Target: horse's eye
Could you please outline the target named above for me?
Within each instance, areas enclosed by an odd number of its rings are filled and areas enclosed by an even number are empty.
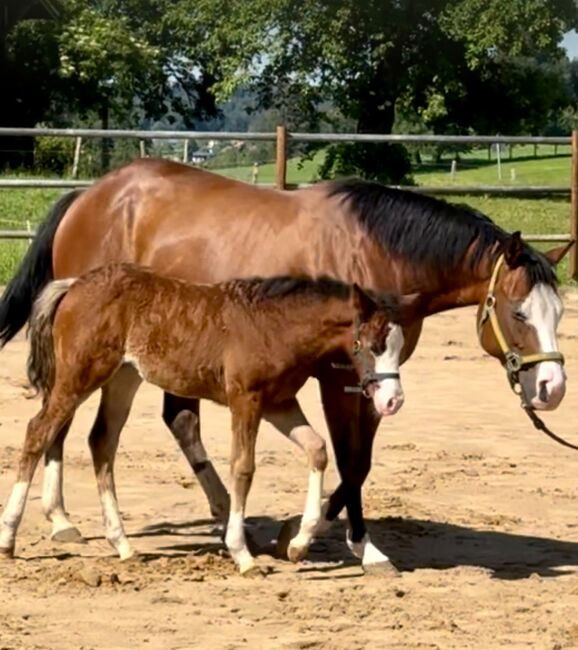
[[[526,315],[522,312],[518,310],[517,310],[513,312],[513,317],[517,320],[521,322],[525,322],[528,320],[527,319]]]
[[[376,341],[372,343],[370,348],[372,353],[376,356],[380,356],[385,350],[385,342],[380,342]]]

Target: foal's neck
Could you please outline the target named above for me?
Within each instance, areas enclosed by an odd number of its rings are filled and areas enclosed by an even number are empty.
[[[353,327],[356,313],[350,300],[346,298],[329,297],[323,300],[304,301],[292,308],[284,324],[287,331],[299,332],[298,340],[293,343],[297,349],[302,347],[305,353],[321,357],[326,354],[340,350],[350,350],[353,342]],[[304,333],[303,323],[312,323]],[[291,323],[295,323],[295,327],[291,327]]]

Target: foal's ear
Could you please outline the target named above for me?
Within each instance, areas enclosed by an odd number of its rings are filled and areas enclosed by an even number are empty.
[[[352,293],[353,304],[356,311],[360,316],[363,322],[367,321],[376,311],[377,305],[370,295],[355,283],[354,282]]]
[[[516,231],[505,240],[503,244],[503,251],[506,262],[510,268],[515,268],[519,265],[521,257],[524,251],[524,245],[522,240],[520,231]]]
[[[564,245],[550,250],[544,253],[545,257],[549,260],[552,265],[556,266],[565,256],[576,243],[576,240],[572,240]]]
[[[419,293],[413,293],[399,296],[399,305],[400,321],[402,325],[409,325],[416,321],[424,318],[426,314],[426,307],[428,299],[426,295]]]

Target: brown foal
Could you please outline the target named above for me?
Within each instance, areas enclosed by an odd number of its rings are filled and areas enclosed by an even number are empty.
[[[309,464],[309,488],[300,530],[290,543],[289,554],[294,561],[304,557],[322,517],[321,506],[323,475],[327,462],[325,442],[309,425],[297,403],[296,394],[323,359],[340,352],[356,369],[362,390],[371,397],[378,415],[392,415],[402,406],[403,394],[398,377],[403,340],[401,323],[416,316],[413,301],[372,294],[332,279],[281,278],[236,280],[213,285],[191,285],[179,280],[165,278],[132,264],[112,264],[95,270],[76,280],[63,280],[50,283],[36,303],[30,328],[31,350],[28,367],[30,381],[43,395],[42,409],[29,423],[15,484],[3,515],[0,530],[0,553],[11,557],[31,481],[40,457],[69,426],[77,407],[100,387],[110,396],[108,413],[99,415],[89,437],[108,540],[123,560],[134,555],[123,528],[115,492],[113,468],[118,439],[139,384],[145,380],[179,396],[213,400],[229,407],[232,415],[231,506],[225,542],[242,574],[250,573],[256,566],[246,544],[243,526],[245,505],[255,469],[255,445],[260,418],[265,417],[306,451]]]

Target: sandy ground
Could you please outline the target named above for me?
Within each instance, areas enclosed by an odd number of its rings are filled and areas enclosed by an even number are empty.
[[[119,450],[117,474],[120,501],[132,542],[143,555],[141,562],[119,563],[103,539],[99,508],[86,439],[95,408],[94,398],[79,411],[65,449],[67,510],[89,540],[87,545],[58,546],[50,541],[40,505],[40,471],[35,481],[18,542],[16,560],[0,562],[0,649],[156,648],[169,649],[200,648],[561,648],[578,647],[578,454],[558,446],[533,429],[519,407],[498,364],[481,353],[475,337],[474,311],[468,309],[430,318],[415,356],[402,370],[407,402],[399,416],[381,425],[376,442],[373,468],[365,490],[366,513],[373,538],[390,555],[403,574],[397,579],[366,577],[345,546],[343,522],[313,547],[308,561],[295,566],[262,554],[258,560],[272,571],[265,579],[238,578],[215,530],[200,488],[191,478],[183,458],[160,420],[161,392],[148,386],[141,389]],[[258,469],[249,504],[250,526],[262,544],[273,541],[284,518],[298,514],[304,503],[306,464],[300,452],[263,424],[258,450]],[[25,426],[38,404],[25,398],[23,388],[26,345],[21,337],[0,353],[0,505],[6,502]],[[567,310],[561,328],[561,346],[568,359],[569,387],[564,404],[546,419],[555,431],[577,442],[578,372],[578,294],[566,295]],[[204,403],[202,412],[204,440],[222,476],[227,474],[229,416],[227,410]],[[316,383],[310,382],[299,397],[313,424],[326,435]],[[337,484],[333,461],[326,480],[328,490]]]

